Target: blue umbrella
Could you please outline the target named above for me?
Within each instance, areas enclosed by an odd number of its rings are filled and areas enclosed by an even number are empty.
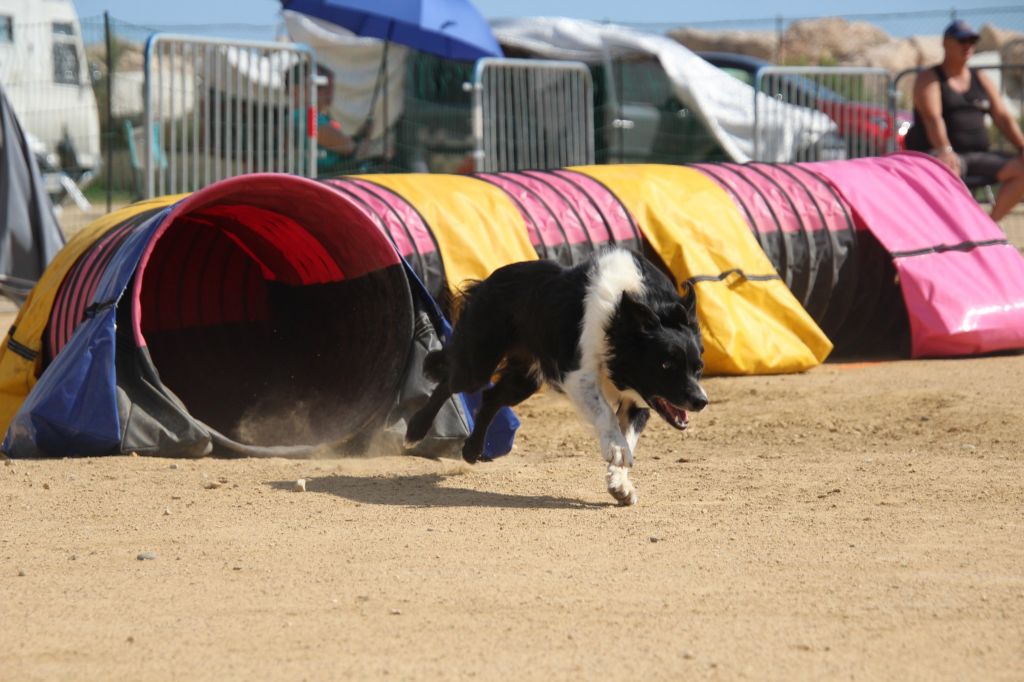
[[[361,136],[370,130],[375,106],[383,75],[384,83],[384,119],[387,120],[387,45],[393,42],[445,58],[468,61],[491,56],[502,57],[503,53],[488,24],[469,0],[281,0],[282,8],[336,24],[359,36],[385,40],[381,65],[366,121],[356,136]],[[388,129],[384,127],[384,149],[387,150]]]
[[[488,24],[469,0],[281,0],[283,8],[342,26],[357,35],[396,43],[446,58],[461,60],[471,60],[491,56],[502,57],[503,53]]]

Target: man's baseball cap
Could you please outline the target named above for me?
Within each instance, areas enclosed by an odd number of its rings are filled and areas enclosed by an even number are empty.
[[[948,25],[943,34],[944,38],[952,38],[959,41],[976,40],[979,38],[979,34],[964,20],[955,20]]]

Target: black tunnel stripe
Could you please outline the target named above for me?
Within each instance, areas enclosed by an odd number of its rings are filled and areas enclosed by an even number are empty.
[[[860,257],[858,239],[855,224],[845,202],[827,179],[816,171],[799,164],[793,164],[786,168],[795,175],[802,175],[817,183],[832,197],[834,203],[840,210],[846,226],[845,230],[828,230],[835,259],[833,291],[826,314],[821,321],[822,327],[831,338],[837,338],[847,323],[853,310],[861,277],[858,262]]]
[[[889,252],[894,259],[912,257],[931,254],[943,253],[953,251],[968,252],[978,248],[982,248],[990,246],[1007,246],[1011,243],[1006,238],[980,241],[967,241],[952,245],[944,244],[918,249],[894,252]]]
[[[819,324],[825,317],[838,280],[837,253],[837,240],[816,198],[805,181],[792,172],[789,165],[778,163],[770,165],[788,178],[805,193],[808,201],[814,209],[818,217],[820,229],[808,232],[808,241],[816,248],[818,236],[823,233],[824,241],[823,253],[826,249],[828,254],[814,252],[811,264],[814,268],[814,285],[808,293],[808,310]],[[827,260],[828,265],[827,270],[827,283],[822,275],[820,264]]]
[[[772,203],[755,183],[737,168],[727,164],[718,166],[733,175],[751,188],[756,195],[760,197],[775,225],[775,236],[782,249],[771,249],[781,261],[774,264],[788,287],[792,287],[791,266],[793,258],[788,238],[782,229],[781,222],[776,213]]]
[[[756,163],[748,163],[744,167],[757,174],[769,183],[778,191],[790,208],[796,220],[800,234],[804,242],[805,252],[809,258],[803,259],[794,258],[791,265],[794,276],[802,271],[799,282],[794,281],[791,290],[806,309],[810,301],[812,280],[815,274],[811,266],[814,262],[815,252],[814,245],[809,236],[803,217],[789,193],[779,183],[776,179],[766,172]],[[788,241],[790,233],[783,233],[783,239]],[[802,268],[798,267],[801,261],[805,261]]]

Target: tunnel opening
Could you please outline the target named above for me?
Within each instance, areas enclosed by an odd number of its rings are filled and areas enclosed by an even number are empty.
[[[293,177],[251,175],[215,184],[176,205],[153,236],[139,264],[131,291],[120,304],[132,306],[130,318],[135,345],[147,352],[163,386],[178,397],[193,417],[234,441],[249,446],[313,445],[349,440],[378,426],[394,402],[403,374],[413,330],[413,308],[409,286],[400,258],[381,230],[341,194],[320,183]]]

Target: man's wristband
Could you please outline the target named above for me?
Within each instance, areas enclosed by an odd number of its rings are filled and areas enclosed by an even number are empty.
[[[936,153],[947,153],[954,152],[954,148],[950,145],[947,145],[941,148],[935,148],[933,151]]]

